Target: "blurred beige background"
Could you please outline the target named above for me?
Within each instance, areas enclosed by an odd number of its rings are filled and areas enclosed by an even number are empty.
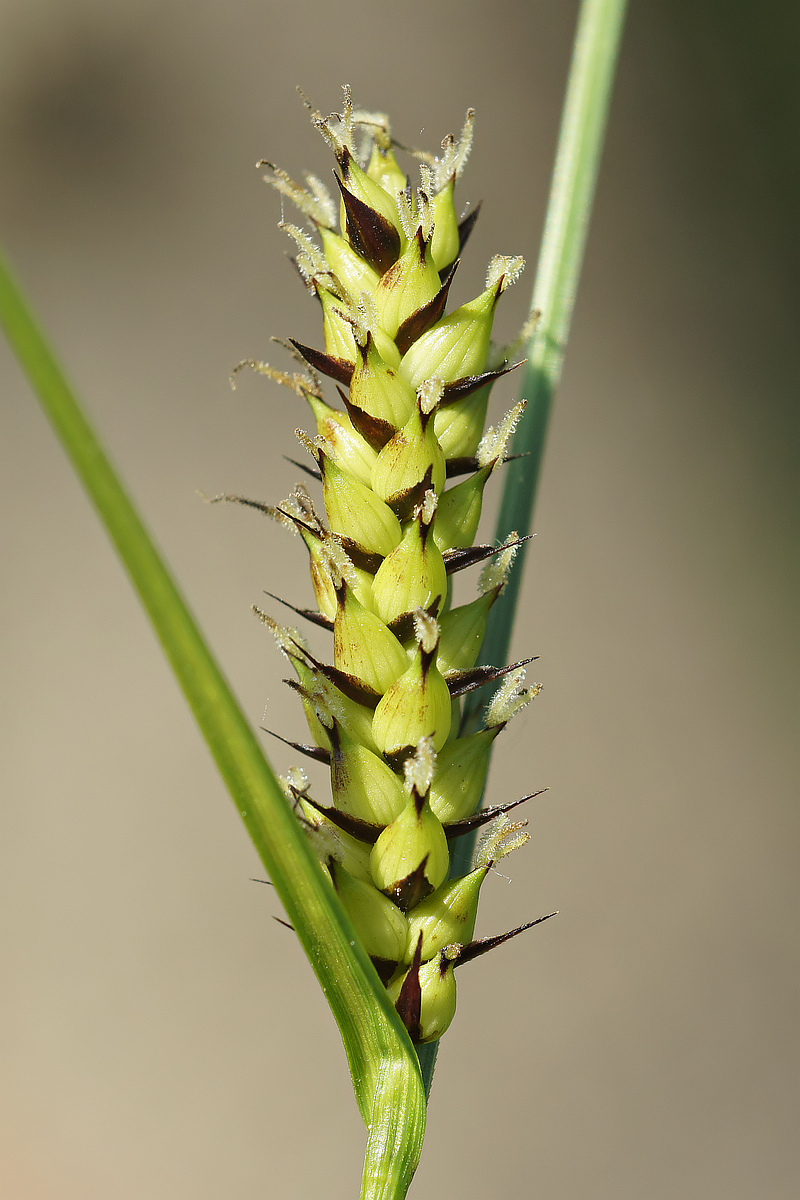
[[[441,1052],[417,1197],[545,1197],[552,1200],[786,1200],[797,1195],[796,572],[797,233],[800,18],[790,3],[641,0],[632,7],[571,347],[553,425],[514,652],[539,654],[544,694],[502,739],[492,782],[495,800],[551,785],[529,812],[533,841],[487,889],[478,932],[494,932],[558,907],[560,918],[462,972],[459,1017]],[[525,253],[530,273],[504,303],[498,332],[510,337],[526,310],[577,4],[553,0],[440,3],[97,0],[4,0],[0,44],[1,227],[13,260],[250,715],[297,737],[303,729],[270,638],[247,612],[265,587],[308,603],[302,547],[251,511],[205,507],[197,493],[233,490],[277,502],[295,481],[293,429],[304,417],[287,392],[250,377],[231,395],[226,375],[240,358],[272,356],[271,333],[316,342],[316,314],[286,261],[277,202],[252,167],[258,157],[326,172],[330,163],[293,90],[299,83],[327,112],[349,80],[360,103],[389,110],[401,139],[434,146],[475,104],[478,140],[460,198],[485,203],[456,300],[475,290],[491,253]],[[14,363],[2,349],[3,774],[2,839],[2,1128],[0,1196],[5,1200],[349,1199],[357,1194],[363,1138],[335,1025],[270,892],[248,881],[262,872],[126,581]],[[514,399],[512,383],[495,391],[498,408]],[[279,769],[293,758],[269,743]]]

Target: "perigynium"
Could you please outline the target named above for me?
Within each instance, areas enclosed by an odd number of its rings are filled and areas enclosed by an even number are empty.
[[[325,117],[311,108],[312,119],[336,158],[336,199],[315,175],[298,182],[268,162],[267,181],[298,207],[305,224],[280,223],[297,247],[294,264],[322,311],[324,349],[290,343],[300,369],[288,374],[263,362],[242,363],[287,386],[307,402],[316,432],[297,431],[320,502],[301,484],[275,507],[228,496],[264,510],[302,538],[308,552],[316,607],[294,611],[332,633],[332,662],[314,654],[301,632],[257,610],[295,673],[288,683],[300,695],[312,741],[294,748],[330,768],[330,798],[313,795],[306,772],[294,766],[282,783],[414,1043],[432,1042],[446,1032],[456,1009],[455,969],[538,921],[493,938],[473,939],[479,892],[494,863],[527,840],[524,824],[506,816],[522,799],[479,811],[494,739],[540,689],[524,686],[525,663],[476,667],[490,609],[504,588],[520,538],[514,533],[501,545],[475,545],[486,483],[505,462],[508,442],[525,405],[519,402],[488,430],[485,425],[491,385],[512,369],[510,349],[495,349],[490,339],[497,302],[524,269],[521,257],[493,257],[480,296],[447,313],[448,294],[478,210],[459,220],[453,191],[470,153],[474,117],[470,110],[460,137],[446,137],[437,156],[414,150],[420,182],[413,185],[399,161],[386,115],[354,109],[347,87],[342,112]],[[501,682],[477,731],[463,731],[462,696],[495,680]],[[451,879],[451,841],[487,825],[470,872]],[[452,575],[482,562],[477,598],[453,608]]]

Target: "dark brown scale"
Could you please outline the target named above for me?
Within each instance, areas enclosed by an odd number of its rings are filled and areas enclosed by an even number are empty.
[[[414,619],[415,615],[412,610],[395,618],[387,627],[402,642],[409,641],[414,634]],[[437,596],[433,602],[425,611],[432,617],[437,618],[442,602],[442,598]]]
[[[494,820],[497,816],[504,815],[516,807],[529,800],[544,793],[549,789],[545,788],[503,805],[489,807],[481,810],[472,816],[455,822],[451,822],[443,826],[445,833],[449,840],[466,834]]]
[[[353,540],[342,535],[338,535],[342,545],[356,567],[374,575],[383,561],[383,556],[375,552],[370,552]]]
[[[455,956],[450,960],[455,966],[459,966],[476,958],[513,938],[519,934],[540,924],[558,914],[554,912],[524,924],[504,934],[476,940],[460,948],[457,958]]]
[[[406,877],[393,885],[386,893],[393,902],[405,913],[410,911],[435,891],[425,873],[428,858],[427,854],[418,867]]]
[[[357,839],[369,845],[374,845],[385,827],[350,815],[332,806],[324,806],[309,796],[305,796],[307,802],[336,826]]]
[[[426,492],[432,489],[433,466],[430,465],[422,479],[412,486],[401,493],[396,494],[386,500],[390,508],[394,511],[401,523],[407,522],[424,499]]]
[[[344,385],[349,387],[354,370],[354,364],[348,360],[327,354],[305,345],[294,339],[289,339],[290,342],[308,363],[323,374]]]
[[[396,773],[401,774],[403,773],[405,762],[411,757],[416,754],[417,749],[416,745],[409,744],[394,751],[388,752],[384,752],[383,757],[386,762]]]
[[[381,214],[354,195],[344,184],[339,177],[335,175],[343,200],[346,216],[346,232],[353,249],[382,276],[398,260],[401,248],[400,234],[394,225]]]
[[[465,670],[448,672],[444,677],[452,698],[458,697],[487,684],[498,680],[517,668],[523,667],[536,660],[537,656],[533,656],[527,659],[516,662],[503,667],[496,667],[488,665],[480,666]]]
[[[264,593],[291,610],[297,614],[302,616],[311,622],[329,631],[333,630],[334,624],[333,620],[317,610],[298,607],[284,600],[280,597],[272,593],[265,591]]]
[[[456,260],[440,290],[433,299],[410,315],[400,326],[395,338],[395,343],[403,356],[417,339],[441,319],[444,313],[449,291],[459,260]]]
[[[441,408],[461,400],[472,394],[485,386],[492,384],[498,379],[514,370],[522,364],[523,360],[510,366],[506,364],[496,370],[464,377],[444,384],[444,394],[439,406]]]
[[[355,429],[374,450],[379,451],[388,443],[397,431],[395,427],[388,422],[369,413],[354,404],[350,398],[345,395],[341,388],[337,388],[346,410]]]
[[[421,962],[423,935],[420,934],[411,967],[405,977],[395,1006],[413,1042],[419,1042],[421,1035],[421,1028],[420,1024],[422,995],[419,975]]]
[[[386,986],[390,981],[392,977],[395,973],[398,965],[395,961],[374,956],[371,956],[371,960],[382,983]]]
[[[299,647],[304,658],[324,677],[346,696],[361,705],[374,709],[381,698],[381,694],[375,691],[357,677],[328,664],[322,663],[306,650]]]
[[[262,731],[274,737],[297,751],[305,756],[320,762],[330,767],[331,756],[329,751],[321,747],[295,742],[285,738],[273,731],[265,727],[261,727]],[[282,681],[292,687],[297,681],[287,680]]]
[[[451,478],[463,475],[477,472],[480,468],[477,458],[473,457],[463,457],[453,458],[446,461],[446,477]],[[502,466],[521,457],[527,457],[527,454],[517,454],[504,457],[502,461]]]
[[[305,464],[286,455],[283,455],[284,460],[290,463],[316,481],[321,483],[322,479],[321,472]]]
[[[518,546],[531,539],[532,535],[525,535],[512,542],[496,546],[482,545],[448,550],[443,553],[443,557],[447,573],[452,574],[484,561],[506,549]]]

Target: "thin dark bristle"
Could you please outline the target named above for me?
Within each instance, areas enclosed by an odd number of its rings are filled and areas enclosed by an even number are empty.
[[[319,611],[297,607],[289,602],[274,594],[265,590],[264,593],[281,604],[315,624],[331,632],[334,626],[334,621]]]
[[[455,965],[458,966],[484,954],[524,932],[540,924],[559,913],[556,911],[524,924],[504,934],[477,940],[462,948]]]
[[[444,829],[448,839],[463,835],[488,823],[500,815],[504,815],[520,805],[540,795],[550,789],[544,788],[538,791],[502,805],[493,806],[482,810],[470,817],[444,825]]]
[[[330,752],[321,747],[313,746],[292,741],[285,738],[273,731],[265,727],[261,727],[262,731],[281,741],[303,755],[330,766]],[[291,684],[295,681],[283,681]]]
[[[494,682],[508,674],[512,671],[525,666],[537,660],[539,656],[533,656],[499,668],[489,665],[476,667],[468,670],[446,673],[444,677],[448,687],[451,697],[455,698],[478,688],[486,684]]]
[[[305,464],[286,455],[283,455],[284,460],[295,466],[303,472],[318,482],[322,482],[322,476],[319,471]]]

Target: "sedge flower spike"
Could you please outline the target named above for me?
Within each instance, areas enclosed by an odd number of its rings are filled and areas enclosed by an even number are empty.
[[[485,484],[505,460],[507,443],[525,403],[517,404],[493,428],[485,429],[489,391],[508,368],[490,360],[495,306],[523,269],[522,258],[496,255],[490,263],[480,296],[447,312],[450,285],[478,210],[459,221],[453,191],[471,149],[474,115],[470,109],[461,137],[446,137],[437,156],[417,151],[420,181],[416,186],[399,163],[387,116],[354,108],[347,89],[343,112],[326,117],[312,108],[312,121],[335,155],[336,196],[311,174],[300,184],[271,162],[265,179],[299,210],[299,224],[282,219],[280,227],[294,242],[297,268],[322,310],[321,347],[291,341],[307,372],[290,374],[253,361],[252,366],[308,402],[313,431],[297,431],[318,482],[314,499],[301,484],[277,507],[250,502],[300,536],[309,554],[316,608],[291,608],[332,635],[332,662],[317,657],[301,634],[261,613],[295,676],[286,682],[299,694],[309,723],[311,743],[290,745],[330,769],[330,799],[315,799],[306,773],[294,766],[283,781],[296,812],[414,1042],[437,1040],[453,1019],[456,1003],[455,967],[507,938],[472,941],[479,893],[493,863],[528,838],[503,815],[517,801],[478,813],[493,742],[508,722],[539,690],[522,688],[523,668],[476,666],[490,609],[503,589],[519,540],[515,535],[501,547],[474,547]],[[451,878],[450,841],[491,819],[495,820],[470,873]],[[461,697],[475,687],[503,680],[486,711],[484,728],[461,735]],[[483,561],[478,598],[453,608],[452,571]],[[330,380],[331,398],[323,395],[322,376]]]

